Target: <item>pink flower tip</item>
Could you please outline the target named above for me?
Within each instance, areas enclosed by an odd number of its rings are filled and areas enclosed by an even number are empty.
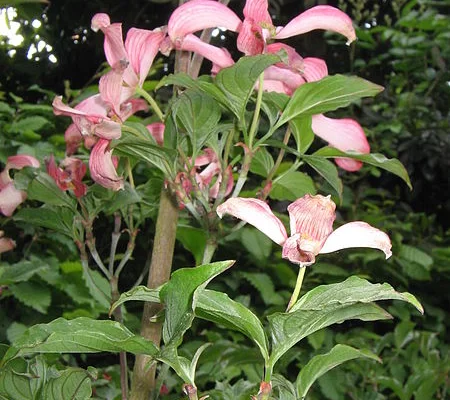
[[[95,32],[96,32],[101,29],[107,27],[111,24],[109,15],[105,13],[98,13],[96,14],[95,14],[91,21],[91,29]]]

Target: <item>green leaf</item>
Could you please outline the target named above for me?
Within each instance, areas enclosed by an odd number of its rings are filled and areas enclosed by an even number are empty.
[[[407,261],[412,262],[419,264],[429,271],[433,263],[433,258],[421,250],[419,248],[403,244],[400,249],[398,257],[402,258]]]
[[[353,276],[343,282],[329,285],[321,285],[306,293],[294,304],[289,313],[278,313],[269,317],[270,327],[273,340],[273,347],[271,356],[272,366],[288,350],[299,341],[310,334],[324,327],[350,319],[360,319],[365,321],[390,318],[389,314],[371,302],[390,299],[406,301],[416,307],[422,313],[422,307],[415,297],[408,293],[398,293],[388,284],[372,284],[363,279]]]
[[[157,88],[157,89],[165,85],[171,84],[192,89],[196,89],[208,94],[216,100],[220,104],[224,107],[229,109],[229,103],[227,97],[218,87],[211,83],[200,79],[194,80],[188,75],[184,73],[179,73],[177,74],[171,74],[163,78]]]
[[[359,350],[349,346],[338,344],[329,352],[325,354],[316,356],[309,361],[306,366],[302,368],[297,378],[296,383],[298,398],[304,399],[312,384],[321,376],[330,370],[347,361],[359,358],[369,358],[381,362],[381,360],[373,353],[367,350]]]
[[[243,305],[231,299],[225,293],[204,289],[199,291],[195,312],[197,316],[212,322],[222,325],[227,328],[234,329],[242,333],[255,342],[259,349],[265,361],[269,359],[267,340],[261,321],[248,309]]]
[[[271,92],[263,92],[263,98],[261,106],[262,109],[269,119],[270,127],[273,127],[278,119],[282,111],[285,107],[289,100],[289,96],[283,93]]]
[[[76,201],[59,188],[51,177],[47,173],[39,172],[37,176],[32,180],[27,189],[28,199],[33,200],[37,200],[49,205],[62,206],[75,210],[76,206]]]
[[[250,170],[251,172],[264,177],[268,177],[267,176],[274,166],[274,161],[272,156],[269,152],[265,147],[259,147],[257,153],[256,151],[251,161]]]
[[[111,299],[110,290],[110,286],[108,280],[102,275],[98,271],[94,270],[88,269],[90,267],[83,267],[83,278],[90,293],[93,298],[106,309],[110,308]]]
[[[241,272],[240,275],[248,281],[258,291],[266,305],[282,305],[284,301],[281,295],[275,291],[275,286],[271,278],[268,274],[264,273],[252,272]]]
[[[42,392],[43,398],[47,400],[59,400],[63,399],[80,400],[86,400],[91,398],[92,393],[90,375],[86,370],[79,368],[72,368],[70,367],[60,372],[58,377],[49,380],[44,386]]]
[[[152,139],[148,138],[147,139],[134,137],[129,135],[123,135],[121,138],[113,142],[114,149],[117,150],[117,154],[123,154],[127,156],[131,156],[136,158],[139,160],[143,160],[158,168],[167,175],[170,175],[173,171],[173,167],[177,154],[175,150],[166,148],[156,145]]]
[[[272,241],[265,235],[261,232],[256,229],[244,227],[244,228],[239,230],[238,234],[241,242],[244,246],[247,251],[259,262],[263,262],[268,259],[271,253],[272,247]]]
[[[277,128],[296,117],[300,115],[313,115],[323,113],[347,106],[353,102],[363,97],[374,96],[384,89],[380,86],[358,77],[349,77],[341,75],[334,75],[325,77],[319,81],[304,84],[297,88],[284,110],[276,126]]]
[[[10,291],[14,297],[24,304],[36,310],[41,313],[45,314],[51,302],[51,293],[49,287],[35,282],[22,282],[9,286]]]
[[[6,335],[9,342],[12,343],[16,341],[27,329],[28,327],[25,325],[21,323],[16,322],[12,322],[11,324],[6,331]]]
[[[236,64],[230,67],[222,69],[216,76],[215,83],[222,91],[226,95],[228,108],[242,121],[244,117],[246,106],[258,78],[266,68],[280,61],[279,57],[275,55],[260,55],[251,57],[241,57]]]
[[[11,133],[22,133],[25,131],[38,131],[50,123],[47,119],[41,116],[29,116],[31,117],[26,117],[12,123],[10,129],[9,129]]]
[[[143,200],[142,199],[138,192],[126,181],[123,188],[125,189],[114,192],[112,198],[104,203],[102,206],[103,211],[108,215],[112,214],[116,211],[120,209],[124,209],[130,205],[138,203]]]
[[[26,361],[21,359],[14,360],[6,366],[2,366],[0,369],[0,399],[11,400],[32,400],[36,399],[37,394],[42,383],[42,378],[38,376],[32,376],[29,372]]]
[[[191,141],[194,156],[196,156],[209,138],[220,119],[221,115],[221,110],[219,105],[208,95],[202,92],[188,89],[180,95],[172,105],[172,114],[177,126],[186,131]]]
[[[309,335],[321,329],[331,325],[353,319],[358,319],[364,321],[370,321],[393,318],[385,310],[372,303],[338,304],[331,304],[319,310],[299,310],[286,313],[276,313],[268,316],[272,340],[272,352],[270,356],[270,363],[272,368],[278,360],[282,356],[297,343]]]
[[[364,279],[354,276],[352,276],[342,282],[333,284],[319,286],[303,295],[294,305],[291,310],[320,310],[321,308],[331,304],[353,304],[359,302],[366,303],[383,300],[399,300],[407,302],[411,304],[421,313],[423,313],[423,307],[413,295],[407,292],[400,293],[394,290],[391,285],[386,283],[380,284],[373,284]]]
[[[30,279],[34,274],[41,270],[49,268],[48,264],[42,263],[39,259],[35,259],[31,261],[21,261],[18,263],[12,265],[8,265],[4,264],[0,265],[0,285],[9,285],[14,283],[26,281]]]
[[[159,294],[160,292],[160,288],[152,289],[145,286],[138,286],[128,291],[123,293],[122,293],[118,300],[112,305],[110,310],[110,314],[119,306],[128,301],[145,301],[157,303],[160,303],[160,298]]]
[[[44,205],[39,208],[21,208],[14,216],[14,220],[19,221],[23,221],[31,225],[50,229],[62,233],[71,238],[73,237],[73,224],[75,213],[66,207],[55,207]]]
[[[177,238],[182,244],[186,250],[187,250],[194,256],[196,265],[200,265],[202,261],[207,239],[206,232],[202,229],[197,228],[185,225],[178,225],[177,230]]]
[[[202,288],[212,279],[216,276],[232,266],[235,261],[223,261],[209,264],[205,264],[194,268],[185,268],[175,271],[172,275],[170,280],[161,288],[160,297],[166,308],[166,316],[163,328],[163,339],[166,344],[173,344],[177,347],[181,341],[184,334],[191,325],[194,317],[194,311],[196,303],[196,292],[199,287]]]
[[[124,351],[136,354],[146,354],[154,357],[158,352],[158,348],[151,342],[138,335],[135,335],[122,325],[117,322],[106,320],[97,320],[83,317],[70,320],[59,318],[47,324],[39,324],[29,328],[22,337],[9,348],[2,362],[5,363],[14,358],[32,353],[77,353],[116,352]]]
[[[335,165],[331,162],[321,157],[306,155],[304,155],[303,158],[305,162],[309,165],[325,179],[331,186],[333,188],[342,202],[343,185],[341,180],[338,175],[338,171]]]
[[[294,201],[306,194],[316,194],[316,189],[313,181],[307,174],[297,171],[289,171],[275,179],[269,195],[273,200],[285,200]]]
[[[297,151],[302,154],[306,152],[312,143],[314,139],[315,135],[312,129],[312,116],[300,116],[293,119],[289,122],[289,126],[291,129],[297,145]]]
[[[315,156],[329,158],[342,157],[346,157],[358,160],[371,165],[381,168],[390,172],[401,178],[408,186],[412,190],[412,186],[407,171],[399,160],[393,158],[391,159],[386,158],[383,154],[376,153],[370,154],[364,154],[352,152],[343,152],[337,149],[330,147],[324,147],[312,154]]]

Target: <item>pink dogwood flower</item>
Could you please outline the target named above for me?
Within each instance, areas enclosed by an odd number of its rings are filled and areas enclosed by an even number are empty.
[[[285,228],[281,221],[275,216],[268,205],[261,200],[250,198],[230,198],[217,208],[217,213],[221,219],[224,214],[229,214],[254,226],[266,235],[276,243],[282,246],[282,257],[301,267],[313,264],[317,255],[336,251],[347,248],[367,247],[382,250],[388,259],[391,255],[391,243],[387,234],[362,221],[356,221],[345,224],[333,231],[333,223],[335,219],[335,204],[330,198],[319,195],[314,196],[306,195],[288,206],[291,236],[288,236]]]
[[[46,162],[47,173],[53,178],[60,189],[64,191],[68,190],[72,190],[77,198],[83,197],[86,193],[88,187],[81,181],[86,173],[87,169],[86,165],[79,159],[72,157],[66,157],[61,164],[62,168],[56,165],[53,155]]]
[[[318,29],[330,30],[341,34],[347,37],[349,43],[355,40],[356,36],[351,20],[345,13],[331,6],[318,6],[310,8],[293,19],[284,27],[275,27],[268,12],[268,0],[247,0],[244,9],[244,18],[243,22],[232,10],[222,4],[212,0],[191,0],[176,9],[169,20],[168,27],[168,35],[176,48],[183,49],[183,41],[185,37],[199,30],[216,27],[222,27],[234,32],[238,32],[237,48],[247,55],[254,55],[264,52],[267,41],[274,39],[283,39]]]
[[[125,42],[123,41],[122,28],[122,23],[111,23],[108,15],[104,13],[98,13],[92,18],[91,27],[95,32],[101,29],[105,36],[104,44],[105,56],[110,66],[119,73],[128,87],[125,97],[129,97],[133,95],[136,87],[142,87],[145,80],[162,43],[166,34],[164,30],[159,28],[152,31],[143,29],[132,28],[128,30]]]
[[[15,188],[13,179],[10,176],[9,170],[14,169],[20,170],[25,167],[29,167],[38,168],[40,165],[39,161],[34,157],[27,155],[17,155],[15,156],[8,157],[5,169],[0,174],[0,213],[6,216],[11,216],[17,207],[25,200],[27,196],[26,192]]]

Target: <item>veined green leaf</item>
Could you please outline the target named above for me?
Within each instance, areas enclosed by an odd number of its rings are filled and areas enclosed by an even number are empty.
[[[376,153],[370,154],[364,154],[352,152],[343,152],[337,149],[330,147],[323,147],[314,153],[313,156],[329,158],[339,158],[346,157],[358,160],[371,165],[381,168],[390,172],[401,178],[408,186],[412,190],[412,186],[408,174],[402,163],[398,160],[393,158],[391,159],[386,158],[383,154]]]
[[[282,200],[288,200],[293,201],[307,194],[316,194],[316,189],[313,180],[307,174],[297,171],[289,171],[275,179],[269,195],[271,199]]]
[[[364,279],[355,276],[351,276],[343,282],[326,285],[321,285],[304,294],[292,307],[291,311],[300,310],[319,310],[323,307],[335,304],[353,304],[359,302],[366,303],[383,300],[399,300],[407,302],[413,305],[419,312],[423,313],[423,307],[414,296],[407,292],[401,293],[394,290],[391,285],[386,283],[380,284],[373,284]]]
[[[301,370],[296,380],[296,386],[297,394],[299,399],[304,399],[312,384],[321,376],[330,370],[347,361],[359,358],[367,358],[381,362],[381,360],[373,353],[367,350],[361,350],[345,345],[338,344],[329,352],[325,354],[314,356]]]
[[[57,377],[49,380],[44,386],[42,390],[42,397],[47,400],[58,400],[62,399],[81,400],[86,400],[91,398],[92,393],[90,376],[88,372],[81,368],[73,368],[69,367],[59,373]]]
[[[275,55],[259,55],[250,57],[241,57],[236,64],[230,67],[222,69],[216,76],[215,83],[227,97],[227,104],[229,109],[241,120],[243,120],[246,106],[258,78],[266,68],[280,61],[279,57]]]
[[[112,305],[109,314],[111,315],[114,310],[119,306],[128,301],[146,301],[151,302],[160,303],[160,299],[159,295],[161,287],[154,289],[149,288],[145,286],[138,286],[128,291],[123,293],[122,293],[118,300]]]
[[[37,176],[32,180],[28,187],[27,192],[28,198],[31,200],[37,200],[49,205],[62,206],[75,210],[77,202],[58,187],[53,179],[46,172],[39,172]]]
[[[205,289],[199,290],[195,312],[198,317],[220,324],[228,328],[234,329],[239,331],[255,342],[259,348],[263,358],[267,361],[269,356],[268,351],[267,339],[262,325],[259,319],[248,309],[243,305],[229,298],[227,294]]]
[[[308,155],[304,155],[303,160],[325,179],[336,192],[336,193],[342,202],[343,185],[341,180],[338,175],[338,171],[336,166],[331,162],[324,158],[315,156]]]
[[[5,363],[14,358],[32,353],[92,353],[105,351],[110,352],[126,351],[135,354],[146,354],[154,357],[158,352],[158,348],[151,342],[138,335],[135,335],[122,325],[117,322],[106,320],[97,320],[83,317],[70,320],[59,318],[47,324],[39,324],[29,328],[22,337],[9,348],[1,363]]]
[[[200,91],[188,89],[179,96],[172,105],[172,114],[177,125],[187,132],[192,144],[194,157],[196,156],[213,132],[221,117],[221,110],[219,105],[208,95]]]
[[[416,307],[422,313],[422,307],[415,297],[408,293],[397,293],[389,284],[372,284],[365,280],[354,276],[349,278],[343,282],[335,284],[318,286],[301,297],[294,305],[288,313],[278,313],[269,317],[270,328],[273,342],[271,358],[272,367],[280,357],[295,344],[310,334],[327,326],[350,319],[358,319],[366,321],[391,318],[387,312],[373,303],[374,301],[391,299],[405,301]]]
[[[294,118],[300,115],[314,115],[330,111],[347,106],[354,101],[363,97],[374,96],[384,89],[380,86],[375,84],[361,78],[352,76],[335,75],[325,77],[319,81],[304,84],[297,88],[284,110],[276,126],[279,127]]]
[[[197,289],[202,288],[213,278],[233,265],[235,261],[224,261],[209,264],[205,264],[194,268],[185,268],[177,270],[171,275],[171,279],[160,289],[160,297],[166,308],[166,316],[163,328],[163,339],[166,344],[172,344],[176,347],[180,343],[185,332],[191,326],[197,301]]]

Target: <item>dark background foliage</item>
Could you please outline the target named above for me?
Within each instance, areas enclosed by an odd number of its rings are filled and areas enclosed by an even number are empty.
[[[339,281],[352,274],[368,277],[375,282],[389,281],[396,289],[413,292],[425,305],[426,317],[410,316],[411,310],[395,303],[389,310],[397,319],[398,325],[386,323],[373,325],[348,323],[312,336],[301,352],[293,352],[280,368],[290,371],[304,364],[310,355],[326,351],[335,343],[346,343],[373,349],[386,361],[383,365],[355,364],[321,379],[311,398],[341,399],[345,398],[372,399],[408,399],[408,386],[418,399],[446,398],[449,370],[450,248],[450,183],[449,179],[450,161],[450,72],[450,1],[291,1],[277,0],[269,3],[275,25],[283,25],[301,11],[314,5],[326,3],[344,8],[358,27],[358,42],[349,48],[334,36],[316,32],[289,41],[302,55],[326,58],[330,74],[350,72],[384,86],[386,90],[372,101],[353,106],[351,113],[365,128],[373,151],[401,159],[409,173],[415,190],[410,191],[398,178],[367,166],[356,174],[342,174],[345,183],[344,200],[339,206],[338,222],[362,219],[390,232],[394,247],[394,257],[387,263],[371,252],[359,251],[324,258],[307,273],[305,288],[311,288],[319,284]],[[54,93],[76,96],[79,90],[96,84],[104,63],[103,36],[90,31],[90,20],[96,12],[107,12],[113,22],[122,22],[124,33],[132,26],[150,29],[165,24],[176,3],[164,1],[80,1],[60,0],[45,4],[16,4],[24,42],[17,48],[0,39],[0,64],[2,68],[0,99],[15,108],[17,116],[24,112],[13,95],[22,97],[26,103],[50,105]],[[36,313],[24,296],[2,298],[0,341],[5,342],[27,326],[63,315],[68,318],[83,315],[99,316],[101,312],[85,290],[77,291],[68,283],[82,283],[75,265],[76,249],[65,238],[40,232],[36,243],[33,229],[19,225],[23,232],[16,239],[27,257],[31,249],[42,254],[41,263],[63,263],[60,276],[43,275],[31,282],[31,290],[38,288],[42,296],[42,314]],[[296,275],[264,237],[246,228],[235,240],[223,245],[217,255],[218,259],[229,258],[230,250],[239,261],[239,280],[227,274],[215,284],[235,298],[259,310],[259,315],[283,308]],[[243,379],[255,373],[250,364],[237,360],[240,353],[251,359],[241,346],[245,339],[234,333],[218,333],[199,322],[191,337],[217,342],[218,346],[205,352],[206,361],[199,375],[206,385],[215,385],[207,376],[214,371],[216,380],[223,380],[222,393],[248,390]],[[47,111],[45,116],[51,123],[42,127],[40,139],[51,144],[39,146],[47,153],[58,152],[62,155],[64,147],[60,137],[69,122],[54,118]],[[135,256],[136,271],[127,271],[121,284],[126,288],[137,278],[139,269],[145,263],[154,227],[151,221],[143,225]],[[177,245],[176,266],[193,264],[193,256],[185,251],[181,240]],[[10,121],[2,120],[3,134],[23,146],[35,146],[35,139],[12,137],[9,132]],[[137,327],[140,305],[132,305],[127,318],[131,327]],[[222,39],[214,38],[212,43],[232,49],[236,38],[231,34]],[[27,57],[31,44],[37,46],[40,39],[52,47]],[[97,364],[97,360],[81,358],[71,362],[84,366]],[[230,6],[240,14],[244,2],[232,1]],[[109,238],[110,226],[99,225],[98,232],[109,232],[102,238]],[[318,189],[324,193],[329,191],[325,183],[318,181]],[[41,28],[33,28],[31,23],[35,18],[42,22]],[[19,261],[21,254],[8,256],[11,263]],[[189,354],[196,343],[192,343],[183,350]],[[155,176],[155,194],[161,181]],[[56,56],[57,63],[49,61],[49,54]],[[2,150],[3,162],[10,146]],[[209,73],[209,63],[205,63],[204,72]],[[376,390],[381,397],[369,397]],[[429,388],[416,382],[429,382]]]

